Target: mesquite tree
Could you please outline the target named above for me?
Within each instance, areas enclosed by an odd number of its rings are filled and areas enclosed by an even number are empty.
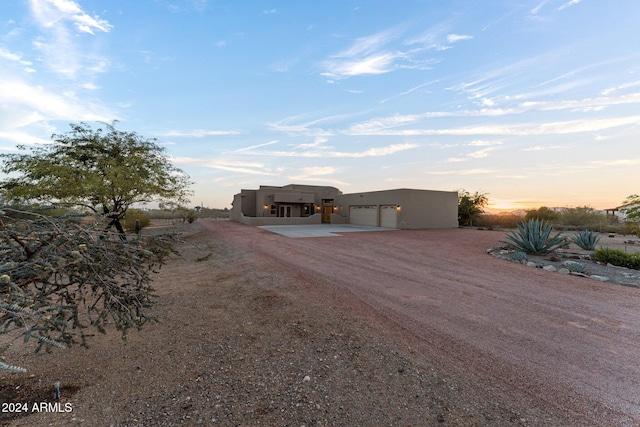
[[[3,163],[0,170],[9,176],[0,185],[4,197],[10,201],[23,201],[65,204],[85,207],[109,219],[107,228],[115,227],[124,238],[124,231],[121,222],[131,204],[153,202],[186,203],[188,194],[189,178],[183,171],[173,166],[166,156],[164,148],[158,145],[155,139],[144,138],[134,132],[117,131],[113,124],[105,124],[105,130],[99,128],[95,130],[85,123],[70,124],[71,131],[64,134],[53,134],[51,144],[41,144],[34,147],[18,146],[19,151],[31,151],[27,153],[0,154]]]
[[[30,212],[23,212],[5,208],[0,213],[0,332],[3,344],[8,344],[8,339],[21,338],[24,343],[33,343],[37,352],[44,346],[48,351],[53,347],[63,348],[76,344],[87,346],[88,332],[105,332],[107,326],[116,327],[125,339],[130,328],[140,329],[146,322],[153,320],[147,310],[152,306],[154,295],[150,285],[152,273],[157,271],[168,254],[173,251],[170,235],[152,238],[123,240],[116,234],[103,232],[104,223],[86,223],[88,218],[78,221],[57,219]],[[15,371],[25,370],[0,360],[0,369]],[[4,349],[0,347],[0,356]]]
[[[627,221],[632,222],[640,222],[640,195],[636,194],[632,194],[625,199],[622,206],[621,211],[625,213]]]

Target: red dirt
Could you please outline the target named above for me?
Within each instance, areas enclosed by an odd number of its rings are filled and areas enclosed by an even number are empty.
[[[154,281],[159,297],[153,312],[161,321],[131,335],[125,346],[116,333],[93,337],[91,350],[77,348],[34,356],[18,345],[6,352],[8,363],[29,368],[28,374],[0,373],[0,401],[36,403],[51,395],[51,383],[61,381],[62,402],[74,406],[70,413],[0,414],[0,422],[15,426],[84,425],[113,427],[200,425],[247,426],[412,426],[435,425],[476,426],[640,426],[640,368],[637,360],[640,340],[640,289],[558,274],[507,262],[486,254],[486,248],[499,245],[503,232],[456,229],[349,233],[339,237],[294,239],[228,221],[202,222],[181,226],[186,242],[180,249],[183,256],[172,260]]]
[[[413,359],[431,365],[455,378],[459,385],[484,394],[476,400],[509,402],[516,407],[540,408],[541,412],[559,415],[577,423],[610,425],[640,423],[640,368],[638,362],[640,339],[640,290],[532,269],[493,258],[485,253],[486,248],[496,245],[503,237],[503,233],[477,230],[435,230],[351,233],[335,238],[290,239],[251,227],[227,223],[206,223],[206,227],[221,234],[235,243],[275,261],[279,272],[294,277],[314,278],[313,283],[299,283],[311,296],[354,311],[387,333],[388,338],[409,348]]]

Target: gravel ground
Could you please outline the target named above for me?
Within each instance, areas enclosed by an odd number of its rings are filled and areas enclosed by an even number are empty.
[[[28,368],[27,374],[1,374],[0,402],[27,402],[29,414],[1,413],[3,426],[164,426],[193,425],[249,426],[550,426],[637,425],[640,415],[625,408],[638,402],[620,400],[614,389],[609,400],[590,393],[593,377],[566,369],[567,380],[543,373],[549,365],[565,363],[553,350],[537,359],[537,336],[520,324],[500,323],[480,337],[474,335],[474,325],[458,322],[443,311],[455,306],[475,317],[478,304],[445,302],[447,288],[461,301],[482,291],[511,311],[510,300],[522,298],[511,291],[504,302],[490,288],[501,274],[515,273],[533,286],[546,287],[543,272],[488,257],[484,252],[488,242],[499,241],[499,235],[477,234],[457,245],[458,254],[438,240],[434,265],[406,267],[433,286],[433,293],[419,298],[402,287],[414,276],[386,278],[392,268],[385,262],[371,263],[369,247],[388,241],[388,250],[407,253],[413,241],[423,244],[429,239],[439,239],[447,233],[356,233],[352,236],[311,239],[289,239],[237,224],[222,221],[183,225],[182,257],[171,259],[154,282],[160,297],[153,313],[161,320],[122,342],[116,333],[95,337],[90,349],[55,350],[52,354],[33,355],[17,345],[8,350],[7,360]],[[578,284],[576,278],[561,277],[560,284],[583,287],[587,298],[601,297],[618,305],[617,298],[629,303],[617,317],[629,316],[629,327],[638,325],[633,313],[640,298],[635,289],[612,285],[625,291],[605,289],[601,283]],[[613,352],[609,357],[617,367],[614,352],[624,355],[637,333],[616,325],[621,334],[607,342]],[[61,405],[41,414],[32,410],[33,403],[52,402],[53,382],[61,382]],[[592,344],[586,337],[569,356],[579,366],[591,355],[579,353]],[[478,241],[473,249],[491,272],[486,278],[470,258],[469,241]],[[622,374],[637,386],[640,375],[631,367]],[[382,297],[405,301],[397,311]],[[417,309],[428,318],[406,317]],[[575,304],[584,315],[586,305],[581,298]],[[549,327],[554,341],[561,330]],[[472,283],[465,291],[457,288],[462,282]],[[347,253],[355,260],[342,265]],[[597,386],[604,390],[610,385],[605,380]],[[601,364],[595,361],[590,368],[598,370]],[[464,328],[464,334],[447,326]],[[425,300],[429,306],[413,305]]]

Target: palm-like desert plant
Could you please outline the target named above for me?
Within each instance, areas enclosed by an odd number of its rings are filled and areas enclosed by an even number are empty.
[[[568,246],[566,238],[561,236],[559,232],[551,237],[553,229],[549,222],[538,219],[531,219],[517,225],[518,230],[510,233],[505,237],[510,241],[501,241],[511,249],[518,251],[522,251],[528,254],[545,254],[553,251],[559,248],[564,248]]]
[[[600,234],[590,230],[585,230],[574,235],[571,240],[575,244],[579,247],[584,250],[593,251],[597,243],[600,239]]]

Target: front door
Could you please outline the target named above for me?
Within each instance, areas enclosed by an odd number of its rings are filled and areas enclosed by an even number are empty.
[[[289,205],[284,205],[280,206],[280,211],[279,216],[282,217],[291,217],[291,206]]]
[[[322,223],[330,223],[331,214],[333,210],[333,206],[323,206],[322,209],[322,214],[321,219]]]

